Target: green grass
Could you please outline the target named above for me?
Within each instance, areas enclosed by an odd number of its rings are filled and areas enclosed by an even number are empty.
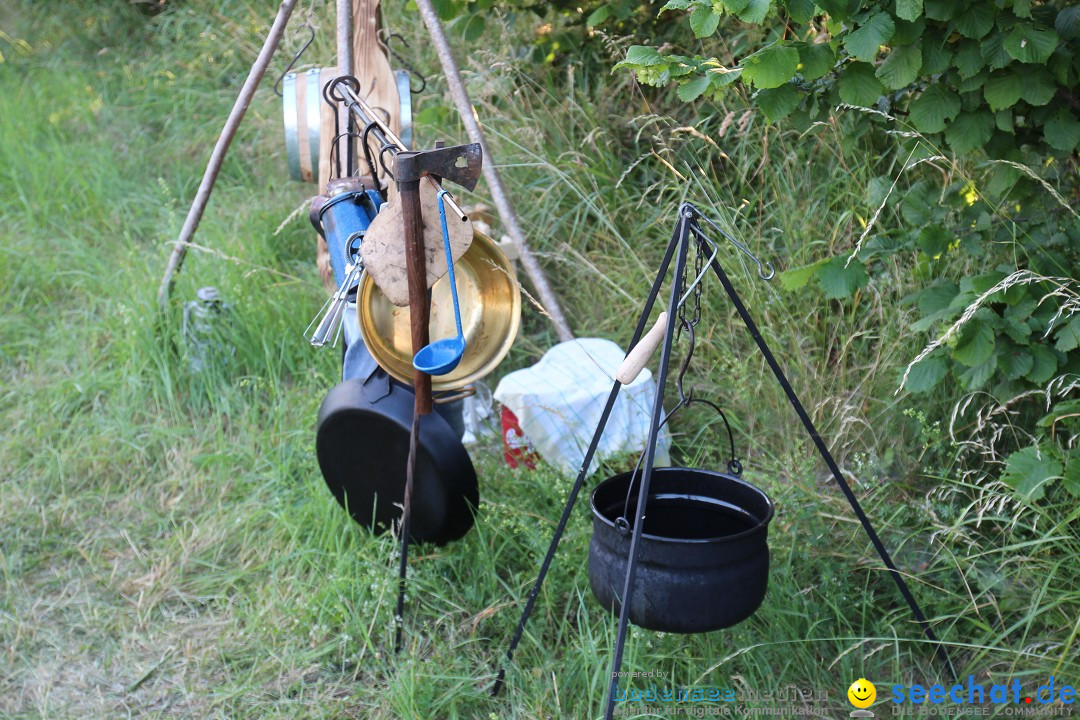
[[[0,29],[27,47],[0,38],[0,581],[0,715],[6,717],[589,718],[601,715],[615,625],[592,600],[587,581],[588,507],[578,506],[500,700],[486,695],[571,482],[548,471],[510,472],[491,443],[473,453],[481,475],[482,514],[469,536],[444,548],[422,547],[411,564],[406,651],[392,654],[396,548],[353,525],[325,489],[314,458],[314,413],[339,371],[335,353],[313,351],[300,335],[322,300],[306,218],[277,227],[313,190],[286,180],[278,101],[265,82],[230,153],[196,242],[174,292],[182,302],[202,285],[216,285],[233,306],[232,357],[201,374],[187,369],[178,308],[162,319],[154,306],[158,280],[209,150],[274,9],[270,2],[185,2],[149,19],[119,0],[90,7],[0,0]],[[700,107],[698,121],[650,105],[624,78],[579,67],[547,69],[513,61],[521,19],[466,62],[468,80],[535,248],[542,255],[577,333],[626,341],[682,198],[700,203],[782,270],[850,249],[874,210],[867,198],[872,177],[889,172],[860,150],[843,150],[838,126],[823,126],[801,136],[743,117],[743,108]],[[1001,485],[967,487],[949,473],[947,440],[903,411],[922,407],[894,394],[900,366],[917,352],[900,299],[919,283],[899,267],[881,268],[868,288],[846,303],[824,301],[813,287],[791,292],[756,281],[754,266],[726,246],[722,259],[840,461],[961,669],[985,683],[1017,676],[1030,688],[1053,676],[1077,681],[1080,596],[1076,526],[1060,508],[1019,506]],[[632,631],[623,669],[670,671],[675,683],[765,690],[790,684],[828,691],[831,712],[846,716],[845,688],[860,675],[886,687],[942,676],[931,652],[715,282],[707,289],[695,383],[731,411],[748,474],[776,500],[769,596],[759,614],[730,630],[695,637]],[[503,371],[529,363],[555,340],[543,317],[526,302],[523,332]],[[675,427],[685,462],[717,465],[723,448],[697,427],[701,415]],[[420,130],[423,142],[464,137],[446,114]],[[312,5],[324,32],[306,62],[330,58],[327,6]],[[390,18],[420,48],[420,25],[392,8]],[[438,79],[420,109],[442,102]],[[438,66],[424,49],[417,62],[429,71]]]

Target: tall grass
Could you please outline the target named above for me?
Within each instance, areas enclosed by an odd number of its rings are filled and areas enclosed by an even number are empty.
[[[615,626],[590,597],[584,560],[589,534],[588,504],[578,506],[500,700],[486,695],[570,484],[550,470],[510,472],[491,443],[475,451],[483,502],[476,529],[452,546],[420,548],[411,564],[405,653],[392,653],[395,546],[354,526],[325,490],[313,454],[314,413],[339,371],[336,354],[313,352],[300,335],[321,300],[310,229],[302,219],[275,230],[312,190],[286,181],[277,99],[263,87],[229,156],[193,250],[177,283],[175,312],[162,319],[154,308],[157,281],[208,152],[272,11],[271,3],[192,1],[150,19],[119,0],[95,6],[2,2],[0,28],[30,50],[0,46],[0,298],[0,714],[13,717],[138,716],[518,718],[599,716]],[[835,124],[800,135],[765,125],[742,107],[701,106],[693,117],[651,104],[624,78],[577,66],[528,66],[513,55],[529,28],[506,22],[502,35],[466,59],[468,82],[520,211],[577,332],[626,342],[681,200],[692,200],[779,269],[798,267],[851,247],[874,208],[868,189],[884,170],[859,150],[845,150]],[[986,489],[1001,502],[975,504],[945,464],[926,478],[919,454],[944,451],[945,441],[895,397],[896,370],[913,352],[900,302],[913,283],[901,267],[883,268],[852,302],[824,302],[812,287],[793,292],[758,281],[754,265],[725,245],[721,258],[900,563],[964,673],[1037,685],[1049,675],[1076,678],[1079,593],[1074,524],[1045,509],[1013,505],[1003,487]],[[729,408],[749,475],[776,500],[770,592],[759,614],[730,630],[694,637],[632,630],[624,668],[666,670],[676,683],[764,690],[788,684],[827,690],[836,715],[847,714],[843,690],[860,675],[884,686],[943,675],[848,509],[800,436],[794,417],[715,284],[708,284],[693,379],[700,392]],[[190,369],[178,306],[203,285],[216,285],[233,308],[224,347],[202,373]],[[676,425],[680,459],[709,467],[727,458],[698,415]],[[527,305],[522,335],[504,368],[529,363],[555,340],[543,316]],[[388,19],[414,43],[417,64],[437,74],[415,19],[388,7]],[[448,119],[419,129],[422,143],[464,137]],[[329,61],[328,32],[304,60]],[[313,3],[299,11],[325,24],[329,4]],[[420,110],[444,104],[437,76]]]

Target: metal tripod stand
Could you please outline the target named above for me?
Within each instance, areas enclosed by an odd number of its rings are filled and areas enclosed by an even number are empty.
[[[938,657],[953,678],[957,676],[946,650],[933,631],[900,572],[881,541],[840,469],[718,260],[713,252],[709,264],[824,461],[837,482],[870,540],[926,636],[934,645]],[[670,365],[675,324],[669,323],[665,331],[657,379],[658,386],[645,453],[627,566],[624,580],[617,634],[610,670],[605,720],[613,718],[617,679],[621,666],[628,623],[630,603],[639,557],[639,549],[655,456],[657,435],[663,420],[664,389]],[[758,263],[759,275],[768,280],[760,262],[741,244],[705,217],[689,202],[679,207],[679,218],[640,316],[630,346],[632,350],[641,339],[673,257],[677,259],[668,304],[669,317],[676,317],[679,307],[679,280],[685,272],[691,237],[698,243],[698,252],[706,253],[710,242],[698,222],[702,220]],[[506,663],[510,662],[517,647],[583,484],[621,386],[617,379],[612,388],[575,482],[570,491],[561,517],[506,654]],[[505,681],[505,664],[500,670],[490,693],[496,697]]]

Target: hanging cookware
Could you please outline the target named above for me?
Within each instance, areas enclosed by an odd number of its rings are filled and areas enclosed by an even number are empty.
[[[714,402],[694,397],[695,389],[684,390],[684,378],[695,352],[695,328],[700,314],[685,312],[684,304],[700,286],[701,271],[679,300],[679,330],[688,336],[688,349],[675,381],[680,401],[665,417],[661,426],[687,406],[697,403],[713,408],[725,425],[730,452],[727,473],[681,467],[653,468],[629,610],[629,622],[647,629],[681,633],[705,632],[728,627],[748,618],[760,605],[766,592],[769,562],[767,531],[774,509],[766,493],[738,477],[743,468],[736,456],[733,433],[724,413]],[[589,554],[589,579],[594,596],[616,615],[620,612],[619,595],[623,592],[634,522],[642,515],[637,509],[641,474],[638,468],[603,481],[592,494],[593,529]],[[667,313],[662,313],[651,331],[628,354],[616,377],[622,382],[632,381],[647,361],[668,323]]]
[[[636,577],[630,603],[629,622],[647,629],[679,633],[705,632],[728,627],[748,618],[760,605],[766,592],[769,561],[766,532],[774,511],[770,500],[761,490],[731,474],[698,469],[671,467],[653,469]],[[589,552],[589,582],[594,595],[602,605],[618,615],[633,525],[624,518],[636,518],[636,491],[627,506],[625,502],[635,473],[622,473],[602,482],[592,494],[593,530]]]
[[[384,372],[377,372],[365,380],[349,379],[332,388],[322,403],[318,416],[316,450],[321,472],[333,495],[358,523],[380,535],[401,518],[415,396],[410,389],[391,382]],[[412,498],[410,541],[443,544],[464,536],[474,523],[473,513],[479,502],[476,472],[458,435],[437,412],[421,416],[417,459]]]
[[[306,71],[285,74],[282,86],[283,113],[287,156],[290,179],[315,183],[318,175],[320,151],[321,114],[320,105],[322,101],[321,88],[337,73],[335,68],[313,68]]]
[[[433,391],[458,390],[490,373],[507,354],[516,337],[520,323],[521,297],[513,264],[491,239],[477,232],[468,250],[455,264],[455,270],[463,332],[467,348],[458,366],[450,373],[432,378]],[[358,313],[363,340],[377,363],[399,381],[411,385],[414,371],[408,308],[393,305],[367,274],[361,280],[357,298]],[[449,278],[445,275],[431,288],[430,334],[436,338],[457,334]]]

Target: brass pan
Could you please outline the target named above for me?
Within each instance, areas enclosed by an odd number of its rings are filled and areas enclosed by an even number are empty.
[[[432,377],[433,391],[458,390],[490,373],[507,354],[515,339],[520,325],[521,297],[513,264],[491,239],[476,231],[471,246],[455,265],[463,332],[466,339],[466,350],[457,368],[448,375]],[[361,333],[367,348],[378,364],[397,380],[409,385],[413,382],[412,351],[409,308],[392,305],[366,273],[361,279],[357,299],[357,308]],[[435,340],[456,335],[456,330],[448,276],[444,276],[431,289],[430,337]]]

